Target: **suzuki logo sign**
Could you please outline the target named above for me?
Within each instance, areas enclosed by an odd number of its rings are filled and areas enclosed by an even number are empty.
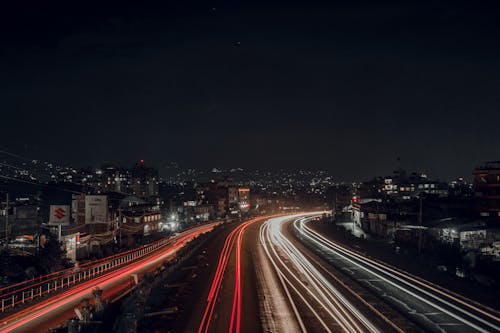
[[[66,213],[64,209],[60,208],[59,208],[54,211],[54,215],[57,219],[61,219],[66,216]]]
[[[69,225],[69,211],[70,207],[67,205],[51,205],[50,208],[50,215],[49,224],[54,225]]]

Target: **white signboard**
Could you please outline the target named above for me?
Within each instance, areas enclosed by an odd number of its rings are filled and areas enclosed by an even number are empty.
[[[103,223],[108,222],[108,209],[107,196],[103,195],[85,195],[85,223]]]
[[[68,205],[50,205],[50,211],[49,224],[52,225],[69,225],[70,211],[70,206]]]

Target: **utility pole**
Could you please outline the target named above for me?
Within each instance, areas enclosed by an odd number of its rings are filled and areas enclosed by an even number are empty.
[[[332,221],[334,221],[337,214],[337,210],[338,194],[336,190],[335,196],[332,212]]]
[[[8,233],[9,215],[9,193],[7,193],[6,196],[6,208],[5,225],[5,239],[7,245],[8,237]]]
[[[120,207],[118,211],[119,213],[119,219],[118,223],[119,233],[119,242],[120,250],[122,247],[122,232],[123,214],[123,209],[121,208]]]
[[[422,209],[422,194],[420,194],[419,199],[419,229],[418,248],[418,252],[420,255],[422,248],[422,239],[423,228]]]

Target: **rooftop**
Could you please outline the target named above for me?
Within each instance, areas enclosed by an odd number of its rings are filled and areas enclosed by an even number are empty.
[[[500,169],[500,161],[486,161],[488,162],[484,162],[484,164],[480,165],[477,167],[476,166],[476,170],[485,170]]]

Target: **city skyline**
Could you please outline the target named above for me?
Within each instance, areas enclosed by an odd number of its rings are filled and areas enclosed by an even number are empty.
[[[441,333],[500,332],[500,286],[500,1],[490,0],[286,0],[161,0],[50,1],[29,0],[4,3],[0,15],[0,331],[16,333],[152,332],[245,333],[315,333],[319,332],[372,333],[432,332]]]
[[[406,172],[425,175],[437,180],[448,182],[462,179],[471,182],[475,168],[494,161],[483,161],[476,163],[470,174],[454,176],[449,174],[443,178],[423,170],[406,169],[398,158],[393,169],[385,170],[379,174],[374,174],[364,177],[356,177],[352,179],[342,179],[325,169],[303,168],[289,168],[267,169],[232,167],[228,168],[212,167],[202,168],[186,167],[176,162],[170,162],[165,165],[154,165],[144,159],[136,160],[126,165],[107,162],[101,162],[93,165],[87,164],[81,166],[64,163],[60,164],[50,161],[31,158],[5,151],[0,151],[0,176],[7,179],[11,176],[25,178],[33,177],[32,181],[45,183],[51,180],[62,181],[66,173],[95,172],[99,173],[108,168],[129,169],[133,166],[141,164],[156,169],[159,173],[159,180],[168,182],[197,181],[206,181],[234,177],[238,180],[251,180],[264,176],[268,178],[280,176],[286,177],[288,175],[295,177],[319,175],[329,179],[330,184],[351,183],[366,181],[379,177],[390,177],[402,170]],[[63,171],[63,178],[59,177]],[[6,161],[9,157],[11,160]]]

